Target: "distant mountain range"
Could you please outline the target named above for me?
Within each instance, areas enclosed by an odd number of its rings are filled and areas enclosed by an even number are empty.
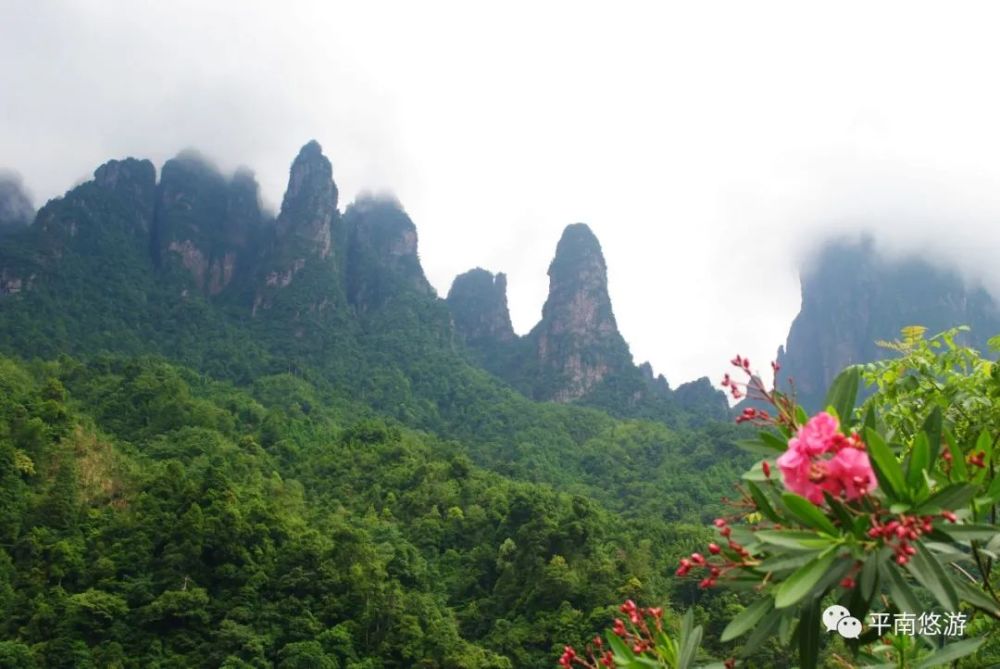
[[[726,416],[725,396],[712,389],[707,378],[672,390],[662,376],[654,378],[650,365],[636,366],[617,326],[608,294],[605,262],[598,242],[586,224],[569,225],[559,243],[550,270],[550,291],[541,322],[525,338],[514,335],[507,310],[504,277],[476,269],[457,278],[446,300],[439,299],[426,279],[418,257],[416,228],[398,201],[363,197],[340,212],[331,164],[315,141],[303,146],[292,165],[287,189],[276,219],[262,211],[254,175],[244,169],[227,178],[196,153],[187,152],[165,163],[158,178],[150,161],[131,159],[107,162],[95,171],[94,179],[43,206],[31,226],[9,224],[0,257],[0,348],[33,356],[100,351],[157,352],[227,377],[250,379],[262,365],[320,366],[336,377],[355,378],[365,366],[359,359],[378,354],[376,339],[401,335],[432,350],[474,361],[532,399],[598,406],[618,415],[652,418],[672,423]]]
[[[643,417],[677,425],[727,417],[725,398],[707,378],[673,388],[646,363],[637,366],[618,328],[608,292],[606,267],[599,241],[585,224],[566,227],[549,268],[550,286],[540,322],[524,337],[514,334],[507,306],[505,275],[478,268],[457,276],[445,300],[439,298],[426,279],[417,252],[417,230],[399,202],[364,196],[341,211],[330,162],[315,141],[305,144],[291,166],[288,187],[276,218],[261,208],[257,183],[248,169],[226,177],[197,153],[187,152],[166,162],[158,174],[149,160],[112,160],[96,169],[93,179],[44,205],[31,222],[29,204],[14,182],[3,183],[0,229],[0,350],[27,356],[112,352],[161,354],[223,378],[246,382],[261,372],[282,369],[315,370],[346,392],[355,392],[354,382],[363,377],[376,401],[405,416],[414,402],[413,371],[428,354],[481,367],[530,399],[595,406],[622,417]],[[891,339],[903,325],[924,324],[933,331],[961,323],[973,326],[972,341],[980,346],[1000,329],[997,304],[984,290],[967,288],[957,276],[918,259],[890,263],[878,257],[869,241],[829,244],[802,275],[802,307],[777,358],[805,403],[815,408],[832,378],[842,366],[879,357],[876,339]],[[406,383],[384,381],[380,368],[391,378],[405,369]]]

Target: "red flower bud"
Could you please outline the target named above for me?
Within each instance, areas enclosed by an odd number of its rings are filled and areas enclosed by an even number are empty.
[[[718,545],[714,543],[709,543],[708,548],[709,552],[714,555],[718,555],[721,551],[721,549]]]
[[[762,469],[765,477],[770,478],[771,474],[771,469],[769,464],[766,460],[762,462]]]
[[[854,579],[849,577],[844,577],[840,582],[840,587],[847,589],[852,589],[856,586]]]

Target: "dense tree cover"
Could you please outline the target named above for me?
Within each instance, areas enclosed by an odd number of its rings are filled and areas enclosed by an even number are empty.
[[[611,619],[609,604],[625,596],[703,603],[702,613],[727,606],[725,597],[705,597],[690,587],[674,591],[670,571],[676,559],[708,536],[702,526],[667,523],[667,516],[628,498],[620,502],[633,518],[623,518],[588,497],[498,475],[473,464],[465,448],[375,417],[358,404],[325,404],[313,386],[289,374],[262,377],[246,391],[152,358],[99,357],[86,365],[68,358],[25,365],[4,358],[0,364],[0,609],[0,666],[530,667],[550,665],[559,640],[582,638]],[[650,425],[617,424],[609,457],[648,457]],[[673,487],[677,498],[690,494],[683,479]]]
[[[308,145],[292,170],[302,175],[276,222],[258,208],[252,176],[222,177],[193,155],[166,165],[159,184],[148,161],[111,161],[89,181],[43,207],[33,225],[5,236],[0,258],[0,370],[0,456],[3,535],[0,539],[0,666],[130,666],[549,667],[561,641],[577,640],[610,620],[614,602],[630,596],[695,607],[711,646],[736,599],[672,583],[672,565],[706,539],[705,528],[747,460],[732,446],[742,432],[685,409],[657,414],[618,400],[635,395],[631,384],[604,387],[607,410],[532,401],[478,366],[456,337],[447,308],[425,281],[415,253],[415,227],[396,202],[362,202],[339,215],[328,162]],[[326,254],[316,220],[329,220],[330,254]]]

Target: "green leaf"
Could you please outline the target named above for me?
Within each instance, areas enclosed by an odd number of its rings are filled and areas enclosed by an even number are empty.
[[[927,437],[924,433],[920,433],[916,438],[912,447],[909,459],[906,476],[907,484],[910,490],[916,491],[922,488],[926,489],[926,481],[924,477],[924,472],[929,468],[930,460],[930,447]]]
[[[946,611],[958,611],[958,594],[951,578],[934,555],[923,544],[917,543],[917,553],[912,556],[906,565],[908,570],[922,586],[930,592]]]
[[[1000,501],[1000,476],[996,476],[992,481],[989,488],[987,493],[987,497],[994,503]]]
[[[775,511],[767,498],[766,494],[752,481],[748,481],[747,485],[752,498],[757,505],[758,510],[766,517],[773,522],[781,524],[782,520]]]
[[[977,492],[977,487],[966,483],[954,483],[939,490],[918,506],[916,512],[922,514],[931,514],[938,513],[943,510],[951,510],[960,509],[970,502]]]
[[[756,601],[734,617],[722,632],[721,641],[725,643],[741,636],[752,628],[759,622],[761,618],[772,610],[774,603],[772,597],[765,597]]]
[[[805,550],[821,550],[829,547],[834,544],[834,539],[818,535],[814,532],[791,530],[762,530],[754,533],[758,540],[762,542],[794,549]]]
[[[904,612],[917,612],[922,610],[919,600],[903,576],[897,568],[895,563],[890,561],[882,561],[879,566],[879,570],[888,589],[892,601],[898,610]]]
[[[610,630],[606,630],[605,637],[614,655],[616,664],[621,664],[633,660],[635,656],[631,649],[615,634]]]
[[[914,669],[931,669],[944,666],[956,660],[967,656],[977,652],[980,646],[986,641],[986,637],[975,639],[967,639],[946,645],[920,660],[914,667]]]
[[[782,615],[769,615],[762,618],[760,624],[756,626],[743,645],[739,655],[746,657],[751,655],[759,649],[763,642],[776,632],[782,619]]]
[[[820,598],[816,597],[802,607],[798,629],[799,645],[799,669],[815,669],[818,663],[819,647],[819,639],[821,623],[819,610]]]
[[[736,441],[735,445],[741,449],[752,454],[765,457],[773,457],[777,451],[771,446],[762,444],[762,440],[758,439],[742,439]]]
[[[940,446],[942,434],[942,413],[940,407],[935,406],[924,422],[922,428],[923,433],[926,434],[929,447],[929,460],[931,467],[936,460],[940,451]]]
[[[874,593],[878,580],[878,567],[880,560],[879,553],[870,553],[866,558],[861,570],[860,578],[861,594],[865,601],[870,601]]]
[[[780,497],[791,513],[806,526],[822,531],[832,536],[836,536],[839,534],[837,529],[822,511],[808,500],[794,493],[786,492]]]
[[[786,608],[795,604],[808,595],[834,562],[836,555],[833,549],[825,552],[799,569],[790,576],[779,586],[775,598],[775,608]]]
[[[702,630],[701,626],[693,626],[693,612],[689,609],[685,614],[682,620],[680,639],[680,652],[678,664],[678,669],[689,669],[696,657],[701,642],[702,634]]]
[[[945,436],[949,450],[952,456],[952,473],[957,476],[962,480],[968,480],[968,472],[964,454],[953,434],[949,430],[945,429]]]
[[[957,541],[965,541],[980,540],[987,541],[995,537],[1000,530],[997,526],[988,525],[966,524],[957,524],[947,525],[941,524],[934,527]]]
[[[986,456],[986,461],[989,462],[992,451],[992,439],[988,431],[984,429],[979,436],[974,451],[975,453],[984,452]]]
[[[759,440],[769,449],[778,453],[783,453],[787,448],[787,440],[783,439],[779,436],[769,432],[763,431],[758,433]]]
[[[858,366],[849,366],[836,377],[828,391],[824,405],[834,409],[841,423],[841,430],[848,434],[852,413],[857,396],[860,379],[860,371]]]
[[[876,430],[877,428],[877,421],[875,412],[873,406],[869,406],[866,412],[863,423],[863,430],[869,430],[867,429]]]
[[[902,470],[896,457],[878,433],[869,429],[866,433],[866,440],[871,461],[879,482],[887,496],[893,499],[905,499],[907,490]]]
[[[959,598],[969,604],[986,612],[995,617],[1000,617],[1000,605],[976,585],[972,584],[965,580],[960,579],[955,582],[956,588]]]
[[[777,554],[764,560],[753,568],[760,572],[775,572],[796,569],[807,563],[814,557],[815,551],[807,553]]]

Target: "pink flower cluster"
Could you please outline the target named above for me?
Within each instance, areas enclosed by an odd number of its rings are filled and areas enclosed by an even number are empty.
[[[791,491],[804,497],[814,503],[822,503],[824,490],[835,497],[853,500],[874,490],[878,484],[863,443],[857,434],[846,436],[840,433],[838,419],[825,412],[821,412],[810,419],[789,441],[787,450],[776,461],[782,474],[784,485]]]

